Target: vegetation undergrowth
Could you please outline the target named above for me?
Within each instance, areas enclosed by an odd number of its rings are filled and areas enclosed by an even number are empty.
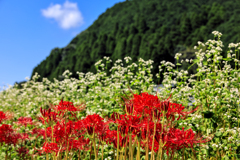
[[[152,79],[151,68],[152,60],[146,61],[139,59],[139,65],[134,63],[124,68],[122,60],[117,60],[113,67],[109,71],[113,73],[108,77],[105,72],[108,68],[108,64],[112,61],[107,57],[96,63],[97,74],[95,75],[89,72],[85,75],[82,73],[78,73],[79,79],[70,78],[71,74],[68,70],[63,73],[64,78],[63,82],[55,79],[53,84],[44,77],[42,82],[37,81],[39,77],[37,74],[19,89],[11,86],[0,93],[0,109],[4,112],[9,113],[8,117],[12,116],[14,119],[5,122],[14,126],[13,128],[20,133],[26,133],[34,127],[33,125],[20,126],[15,122],[21,117],[30,117],[34,119],[41,116],[39,113],[40,107],[46,110],[50,108],[49,104],[53,104],[57,105],[61,100],[73,102],[74,105],[86,104],[86,109],[80,112],[75,116],[79,119],[83,119],[89,115],[98,114],[102,117],[111,117],[114,113],[125,114],[118,102],[121,101],[122,92],[128,93],[130,87],[134,94],[138,94],[146,92],[153,95],[156,94],[159,99],[167,99],[171,94],[171,101],[175,103],[181,104],[188,109],[194,109],[199,106],[198,110],[190,115],[185,119],[179,119],[174,126],[178,128],[192,129],[196,133],[202,133],[205,138],[212,137],[209,135],[214,135],[213,139],[204,145],[198,145],[194,148],[197,159],[238,159],[240,155],[239,112],[239,99],[240,95],[239,88],[240,84],[239,61],[239,55],[240,43],[236,44],[232,43],[228,45],[229,50],[225,59],[220,55],[223,45],[220,39],[221,33],[214,31],[214,38],[218,40],[208,40],[205,44],[201,42],[194,48],[199,50],[196,54],[197,59],[191,60],[186,59],[186,61],[198,66],[196,74],[188,75],[188,71],[178,70],[182,63],[177,63],[175,68],[173,63],[162,61],[159,67],[159,72],[156,76],[161,79],[160,72],[164,70],[163,79],[162,83],[165,87],[158,93],[153,92],[154,85]],[[1,160],[6,157],[6,151],[11,151],[10,159],[19,159],[16,148],[24,146],[29,149],[29,154],[34,155],[33,145],[40,148],[45,140],[43,139],[31,137],[22,143],[21,142],[15,146],[6,146],[1,143]],[[104,159],[111,159],[116,153],[113,145],[104,145],[104,148],[99,147],[99,153],[102,153]],[[86,152],[85,159],[90,159],[90,153],[93,157],[92,149]],[[132,58],[126,56],[124,59],[127,65]],[[192,106],[187,106],[193,97],[195,101]],[[183,150],[178,150],[177,153],[182,158]],[[182,54],[177,53],[175,57],[177,61]],[[192,153],[192,149],[186,149],[185,153]],[[37,160],[47,155],[38,155]],[[43,127],[38,121],[35,126]],[[232,54],[232,48],[234,48],[234,53]],[[171,84],[175,84],[174,89]],[[145,154],[141,157],[145,159]],[[186,154],[186,160],[188,155]]]

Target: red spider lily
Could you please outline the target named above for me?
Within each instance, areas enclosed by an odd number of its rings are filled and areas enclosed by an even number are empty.
[[[7,118],[4,112],[0,111],[0,123],[2,123],[2,121],[7,119]]]
[[[17,138],[23,141],[28,140],[29,140],[29,135],[26,133],[21,133],[20,135],[19,133],[19,138]]]
[[[160,101],[157,96],[149,95],[149,94],[145,92],[146,93],[142,93],[139,95],[134,94],[133,105],[134,103],[134,110],[136,111],[135,115],[136,113],[142,115],[144,113],[146,115],[152,115],[152,110],[155,108],[160,108]]]
[[[141,137],[142,139],[146,139],[148,135],[147,134],[147,125],[149,128],[148,127],[149,134],[154,132],[154,123],[151,121],[149,121],[145,119],[146,120],[143,120],[139,126],[139,131],[140,129],[142,133]]]
[[[57,105],[54,107],[57,112],[60,111],[69,111],[73,112],[78,111],[85,109],[85,106],[79,107],[82,105],[75,106],[74,107],[73,102],[70,102],[61,100],[59,103],[59,105]]]
[[[61,100],[59,103],[59,105],[56,105],[50,104],[50,107],[56,111],[58,114],[60,118],[60,115],[62,119],[65,115],[65,114],[67,111],[71,113],[72,117],[74,117],[77,121],[78,117],[77,119],[76,114],[75,112],[77,111],[81,111],[85,109],[86,107],[86,105],[84,104],[80,105],[76,105],[74,106],[72,102],[65,101]]]
[[[6,120],[10,120],[13,116],[13,113],[7,112],[3,113],[5,112],[0,111],[0,123],[1,125],[2,121]]]
[[[90,146],[88,145],[90,141],[89,137],[88,139],[79,140],[73,139],[69,139],[68,142],[68,151],[73,150],[84,150],[82,149],[86,150],[89,150],[90,148]],[[67,148],[66,144],[67,145],[66,143],[64,146],[64,148]]]
[[[41,112],[42,116],[46,118],[47,116],[48,118],[49,113],[50,115],[51,109],[50,108],[48,109],[42,109],[42,106],[40,109],[40,114]]]
[[[85,125],[82,120],[78,120],[80,121],[75,122],[74,129],[74,133],[76,137],[80,137],[86,133]]]
[[[74,130],[74,123],[71,121],[67,122],[68,123],[64,122],[60,123],[58,121],[56,125],[55,125],[53,130],[54,134],[54,138],[55,138],[57,143],[67,143],[69,138],[73,135],[74,131],[73,128]]]
[[[102,142],[104,141],[107,135],[107,131],[109,130],[109,125],[107,125],[111,122],[106,122],[102,124],[104,125],[100,128],[99,129],[98,135],[97,135],[99,140]]]
[[[132,133],[134,129],[137,129],[135,128],[139,127],[140,123],[140,117],[142,116],[136,116],[128,115],[124,114],[126,115],[120,115],[120,119],[116,119],[116,123],[119,124],[120,132],[123,134],[128,134],[130,132]]]
[[[20,117],[18,120],[17,124],[20,125],[24,125],[26,127],[29,123],[29,125],[33,125],[33,122],[31,117]]]
[[[34,130],[33,128],[31,134],[36,135],[37,135],[36,139],[37,138],[40,136],[43,136],[44,138],[45,134],[45,129],[38,128],[34,128]]]
[[[57,121],[61,119],[57,117],[61,115],[61,114],[62,113],[58,114],[54,112],[53,111],[52,113],[50,108],[46,110],[47,109],[44,109],[40,108],[40,111],[43,117],[40,117],[38,118],[44,125],[46,120],[47,123],[53,122],[57,122]]]
[[[60,151],[58,146],[57,143],[51,143],[45,142],[43,145],[42,150],[43,148],[42,152],[49,153],[55,152],[56,154],[56,156],[59,151]]]
[[[19,157],[21,157],[21,159],[25,158],[25,156],[27,156],[29,152],[29,149],[23,146],[21,147],[16,150],[18,154]]]
[[[12,128],[12,126],[11,125],[3,124],[0,128],[0,144],[4,143],[8,144],[12,144],[16,145],[17,142],[19,137],[19,134],[16,134]]]
[[[85,129],[86,128],[89,135],[92,135],[93,133],[93,128],[95,132],[95,133],[99,133],[102,128],[103,124],[104,124],[103,119],[103,118],[96,114],[92,115],[88,115],[85,119],[82,120],[84,125],[85,125]]]
[[[120,118],[120,114],[115,112],[113,112],[113,113],[109,119],[109,121],[113,122],[117,121],[115,120]]]
[[[179,115],[179,117],[176,119],[179,120],[180,118],[180,114],[182,116],[181,119],[186,119],[186,116],[191,113],[195,112],[198,108],[198,107],[191,111],[187,112],[183,112],[183,110],[186,108],[180,104],[173,103],[169,103],[169,105],[166,116],[168,119],[169,117],[172,118],[172,122],[173,121],[175,120],[175,116],[174,116],[177,112]]]
[[[160,141],[161,140],[163,144],[166,142],[167,136],[167,132],[163,132],[163,133],[160,132],[156,132],[155,134],[154,145],[154,149],[153,147],[154,152],[158,152],[159,147],[159,143]],[[150,135],[148,145],[150,150],[152,150],[152,145],[153,137],[151,136]],[[142,147],[144,148],[145,147],[147,143],[142,143]],[[164,148],[168,153],[169,148]]]
[[[164,146],[167,148],[171,148],[172,152],[176,149],[177,150],[184,148],[193,148],[193,145],[199,143],[205,143],[211,140],[213,137],[210,139],[204,139],[198,135],[195,134],[192,129],[187,129],[189,130],[184,131],[184,127],[183,126],[182,130],[173,128],[170,129],[167,135],[167,141],[168,141],[166,145]],[[168,155],[168,152],[167,153]]]
[[[117,148],[117,131],[108,131],[108,135],[110,135],[113,137],[106,139],[108,144],[111,143],[113,143],[114,147]],[[126,147],[127,144],[128,144],[129,140],[130,139],[127,139],[128,135],[123,136],[120,132],[119,135],[119,147]],[[125,142],[127,141],[127,143]]]
[[[155,152],[158,152],[159,144],[161,138],[163,144],[164,143],[166,142],[163,149],[166,150],[168,155],[170,150],[171,150],[173,154],[175,150],[179,150],[183,148],[189,148],[189,147],[193,148],[193,144],[200,143],[204,143],[210,141],[208,140],[201,140],[203,139],[198,137],[200,136],[195,135],[191,129],[184,131],[184,127],[182,130],[173,128],[171,128],[168,132],[164,132],[160,134],[160,132],[156,132],[155,134],[154,149]],[[150,136],[149,146],[151,150],[152,148],[152,146],[151,146],[153,138],[151,137]]]
[[[117,131],[115,130],[109,130],[106,132],[106,136],[105,141],[108,145],[112,143],[113,143],[114,137],[116,134],[117,136]]]
[[[82,136],[77,139],[79,140],[70,140],[69,142],[69,146],[72,147],[68,149],[70,150],[71,149],[81,150],[85,150],[86,151],[90,149],[90,145],[89,144],[90,140],[89,138],[85,138]]]

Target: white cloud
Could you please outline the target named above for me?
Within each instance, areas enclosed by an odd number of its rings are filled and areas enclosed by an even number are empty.
[[[41,10],[43,16],[44,16],[47,18],[52,18],[56,20],[59,24],[61,28],[65,29],[74,28],[72,27],[77,27],[83,24],[83,18],[81,12],[78,10],[77,3],[73,3],[66,1],[63,5],[57,4],[54,5],[52,4],[46,9]]]

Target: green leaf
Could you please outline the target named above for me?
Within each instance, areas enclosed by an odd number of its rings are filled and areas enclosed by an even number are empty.
[[[200,61],[199,59],[194,59],[193,62],[196,63]]]
[[[224,158],[224,160],[229,160],[228,156],[226,155],[222,158]]]
[[[224,61],[231,61],[231,58],[223,58]]]
[[[227,136],[228,132],[224,132],[223,135],[224,137]]]
[[[216,131],[215,136],[219,137],[223,134],[221,132],[217,132]]]
[[[226,104],[228,104],[228,101],[221,101],[221,103]]]
[[[181,64],[179,63],[175,64],[178,66],[181,66]]]
[[[206,131],[206,128],[202,126],[200,128],[201,131]]]
[[[206,149],[202,149],[202,153],[205,154],[207,154],[207,150]]]

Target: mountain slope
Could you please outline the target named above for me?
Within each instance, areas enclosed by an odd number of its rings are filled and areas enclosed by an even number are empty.
[[[105,56],[109,56],[114,61],[118,59],[122,59],[127,56],[132,57],[132,62],[136,63],[138,58],[142,58],[145,60],[152,59],[154,62],[152,72],[154,76],[154,82],[159,83],[155,77],[158,72],[158,66],[160,61],[164,60],[176,63],[174,59],[174,55],[181,52],[184,53],[183,57],[188,58],[194,58],[194,51],[193,47],[200,41],[205,42],[210,39],[213,39],[212,31],[216,30],[221,32],[223,35],[221,39],[224,45],[223,52],[225,55],[229,43],[236,43],[240,41],[239,27],[240,19],[238,15],[240,12],[240,2],[233,0],[194,0],[190,1],[184,0],[171,1],[167,0],[133,0],[119,3],[108,9],[102,14],[98,18],[90,27],[78,35],[64,48],[57,48],[53,49],[48,57],[33,69],[32,77],[37,71],[41,77],[46,77],[51,80],[54,78],[61,79],[60,75],[67,69],[73,73],[73,77],[78,78],[76,74],[77,71],[86,73],[89,72],[97,73],[94,65],[97,60],[101,59]],[[195,73],[194,67],[188,72]],[[187,69],[187,66],[182,67]]]

